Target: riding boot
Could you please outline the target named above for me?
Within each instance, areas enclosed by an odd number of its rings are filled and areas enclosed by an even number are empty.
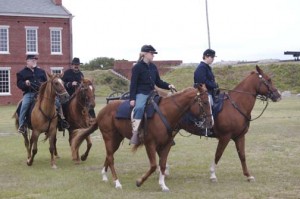
[[[134,144],[135,145],[139,144],[138,131],[139,125],[140,127],[141,119],[132,119],[131,123],[132,125],[132,138],[131,136],[130,144]]]
[[[59,130],[63,129],[61,130],[68,129],[70,127],[69,123],[66,121],[62,110],[62,109],[61,105],[58,110],[58,114],[59,118],[58,116],[59,121],[59,125],[61,128],[61,129],[59,128]]]

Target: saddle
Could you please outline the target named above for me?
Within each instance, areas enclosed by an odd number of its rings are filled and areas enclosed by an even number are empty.
[[[155,110],[153,105],[151,102],[152,98],[156,104],[159,104],[161,97],[155,92],[154,92],[150,94],[147,100],[146,107],[145,105],[144,117],[148,118],[146,119],[151,119],[153,116],[155,112]],[[125,100],[124,102],[120,104],[117,110],[116,115],[116,119],[131,119],[131,114],[133,107],[130,106],[130,102],[129,100]]]
[[[36,102],[36,99],[37,95],[35,95],[34,99],[30,105],[30,108],[26,111],[25,116],[25,122],[28,126],[29,128],[33,127],[31,125],[31,114]],[[22,104],[22,101],[21,101],[18,106],[16,111],[18,116],[20,116],[20,112]]]

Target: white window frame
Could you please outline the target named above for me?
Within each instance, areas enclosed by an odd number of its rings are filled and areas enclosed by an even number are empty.
[[[8,82],[7,80],[8,86],[8,92],[0,92],[0,96],[6,96],[11,95],[11,79],[10,75],[11,71],[11,67],[0,67],[0,71],[8,71]],[[0,87],[2,87],[2,86],[4,87],[0,81]],[[3,82],[7,82],[5,81],[4,81]]]
[[[25,27],[26,33],[26,54],[38,54],[38,27],[28,26]],[[31,30],[35,31],[35,40],[33,46],[34,44],[36,49],[35,50],[35,51],[30,50],[29,52],[29,45],[33,45],[31,44],[28,43],[32,41],[28,41],[28,31],[30,30],[33,31]]]
[[[50,67],[51,73],[52,74],[58,74],[53,72],[56,71],[60,71],[60,75],[61,74],[63,73],[63,69],[65,68],[62,67]]]
[[[9,27],[11,26],[0,25],[0,29],[6,29],[7,33],[6,31],[6,47],[7,47],[6,51],[1,50],[1,47],[0,50],[0,54],[9,54]],[[1,39],[0,37],[0,40],[2,43]]]
[[[63,28],[59,27],[52,27],[48,28],[50,29],[50,51],[52,55],[62,55],[62,32]],[[53,41],[53,31],[59,32],[59,41]],[[59,51],[53,51],[53,47],[54,48],[58,47],[56,46],[59,45]],[[56,48],[55,50],[57,50]]]

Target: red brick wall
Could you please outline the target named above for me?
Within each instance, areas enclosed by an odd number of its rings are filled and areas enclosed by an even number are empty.
[[[67,18],[52,18],[30,17],[22,17],[4,16],[0,16],[0,25],[9,26],[9,54],[0,54],[0,67],[10,67],[10,77],[11,95],[7,96],[0,96],[0,105],[15,104],[22,98],[22,94],[21,90],[17,88],[16,83],[16,73],[24,67],[26,63],[26,31],[25,26],[31,26],[38,27],[38,66],[44,69],[48,72],[51,72],[50,67],[63,67],[65,70],[69,67],[72,56],[72,40],[71,19]],[[62,28],[62,55],[51,55],[50,48],[50,27],[58,27]]]
[[[114,64],[113,70],[114,70],[129,79],[131,78],[131,71],[132,67],[136,62],[136,61],[118,60],[116,60]],[[163,60],[161,61],[153,61],[153,63],[157,66],[160,75],[163,75],[169,71],[172,70],[171,66],[177,66],[183,63],[182,62],[181,60]]]

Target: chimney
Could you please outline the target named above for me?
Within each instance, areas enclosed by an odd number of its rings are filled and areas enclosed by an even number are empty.
[[[62,0],[53,0],[53,3],[57,6],[61,6],[62,4]]]

